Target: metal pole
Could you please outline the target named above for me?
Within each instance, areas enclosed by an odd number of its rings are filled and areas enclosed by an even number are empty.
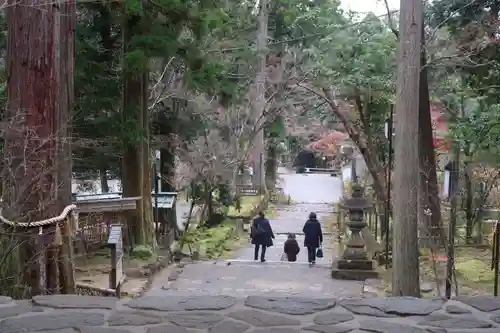
[[[454,158],[450,178],[450,215],[450,222],[448,228],[448,238],[447,261],[447,268],[446,266],[447,274],[445,288],[445,297],[450,300],[451,294],[454,260],[454,248],[455,230],[457,215],[458,193],[459,171],[459,163],[460,147],[459,142],[454,142]]]
[[[388,149],[387,172],[387,193],[386,195],[387,199],[385,207],[385,222],[384,220],[385,228],[385,268],[388,269],[389,265],[389,235],[390,223],[391,201],[391,179],[392,157],[393,133],[393,126],[394,106],[391,104],[388,125]]]
[[[494,238],[495,242],[494,243],[494,296],[498,296],[499,278],[499,273],[500,266],[499,268],[500,254],[500,222],[497,222],[495,228]]]

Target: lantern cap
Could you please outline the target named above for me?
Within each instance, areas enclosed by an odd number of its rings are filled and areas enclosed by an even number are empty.
[[[367,199],[363,196],[364,189],[361,185],[357,184],[353,184],[352,187],[352,197],[350,198],[344,199],[342,203],[339,205],[343,208],[345,208],[353,210],[362,210],[370,208],[373,206],[372,202]]]

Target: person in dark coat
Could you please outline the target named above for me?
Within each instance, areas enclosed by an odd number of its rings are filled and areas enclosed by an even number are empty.
[[[288,262],[294,262],[297,260],[297,256],[300,251],[300,248],[296,239],[296,237],[294,233],[290,233],[289,232],[287,241],[285,241],[284,246],[284,253],[286,254]]]
[[[316,258],[316,251],[321,245],[323,241],[323,237],[321,225],[317,218],[316,213],[312,212],[309,214],[309,218],[306,222],[303,227],[304,239],[304,245],[307,249],[308,253],[308,262],[311,264],[315,264]]]
[[[252,241],[251,243],[255,245],[254,260],[258,260],[259,256],[259,248],[261,248],[260,261],[265,263],[265,258],[266,248],[273,245],[273,240],[275,237],[271,226],[269,220],[265,218],[264,212],[259,212],[258,217],[254,219],[252,224],[251,231],[251,237]]]

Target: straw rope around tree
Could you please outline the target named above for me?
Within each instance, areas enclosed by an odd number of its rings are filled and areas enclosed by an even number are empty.
[[[76,209],[76,205],[72,204],[65,207],[60,215],[58,216],[43,220],[32,222],[17,222],[11,221],[6,218],[2,215],[2,211],[0,208],[0,221],[11,226],[26,227],[40,227],[45,226],[59,222],[61,222],[66,219],[69,213]]]
[[[17,222],[9,220],[2,215],[2,209],[0,209],[0,222],[8,225],[12,227],[22,227],[27,228],[36,227],[40,228],[39,235],[43,234],[43,227],[49,226],[55,223],[54,240],[53,245],[62,245],[62,237],[60,228],[59,224],[64,221],[65,221],[69,213],[74,212],[77,206],[72,204],[65,207],[60,215],[55,217],[50,218],[38,221],[30,222]],[[77,218],[74,218],[72,227],[70,228],[74,231],[76,231],[78,227],[77,222]]]

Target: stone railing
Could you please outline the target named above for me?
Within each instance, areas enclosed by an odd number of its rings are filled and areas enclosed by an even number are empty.
[[[165,297],[154,296],[122,301],[109,297],[67,295],[39,296],[30,301],[16,301],[0,296],[0,333],[43,332],[76,332],[100,332],[104,333],[135,332],[140,328],[141,332],[217,332],[239,333],[248,332],[268,333],[331,332],[418,333],[497,333],[500,329],[500,297],[479,296],[475,297],[463,297],[448,301],[425,298],[351,298],[340,300],[329,298],[250,296],[243,299],[226,296],[192,295],[187,296]]]

